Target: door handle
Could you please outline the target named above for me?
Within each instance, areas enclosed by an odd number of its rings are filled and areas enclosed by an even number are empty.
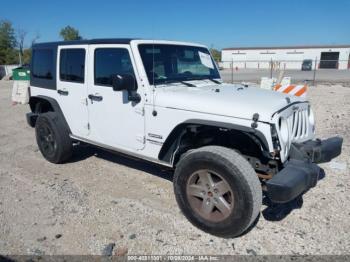
[[[57,92],[58,94],[66,96],[70,93],[66,90],[62,90],[58,89]]]
[[[89,94],[88,97],[90,99],[93,101],[98,101],[98,102],[103,100],[103,97],[98,95]]]

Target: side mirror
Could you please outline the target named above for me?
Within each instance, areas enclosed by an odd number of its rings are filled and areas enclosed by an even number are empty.
[[[128,94],[128,100],[137,103],[141,101],[141,96],[137,93],[133,92],[137,90],[137,84],[136,80],[134,76],[129,74],[114,74],[116,75],[112,75],[112,86],[114,91],[118,91],[127,90]]]
[[[134,76],[129,74],[114,74],[116,75],[112,75],[112,86],[114,91],[123,91],[121,90],[136,91],[137,89],[137,84],[136,80]]]

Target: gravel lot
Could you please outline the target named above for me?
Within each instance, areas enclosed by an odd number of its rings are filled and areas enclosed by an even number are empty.
[[[319,86],[310,90],[309,95],[316,115],[318,135],[322,138],[338,134],[344,137],[343,154],[330,164],[322,164],[327,176],[318,185],[303,196],[303,201],[296,201],[287,205],[263,206],[260,218],[256,226],[240,238],[230,239],[216,238],[193,227],[179,211],[173,193],[171,172],[155,165],[131,159],[89,147],[77,147],[72,162],[62,165],[53,165],[44,160],[37,148],[33,129],[27,126],[24,116],[29,107],[21,105],[12,106],[10,99],[12,82],[0,81],[0,254],[105,254],[109,253],[130,254],[350,254],[350,198],[349,194],[350,138],[350,85]]]

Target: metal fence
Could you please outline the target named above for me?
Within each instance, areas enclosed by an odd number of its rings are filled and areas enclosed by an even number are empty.
[[[252,82],[259,83],[262,77],[274,78],[278,79],[282,77],[291,77],[293,83],[303,83],[307,82],[313,85],[321,82],[342,83],[350,83],[350,60],[319,60],[315,59],[313,60],[309,59],[301,60],[274,60],[255,60],[225,61],[219,62],[220,73],[225,82]]]

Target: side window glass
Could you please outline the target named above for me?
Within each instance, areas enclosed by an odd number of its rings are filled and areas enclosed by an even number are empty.
[[[48,79],[53,79],[54,74],[53,55],[53,51],[50,49],[38,49],[34,51],[33,56],[33,63],[32,67],[33,73],[32,71],[33,76],[37,78]]]
[[[84,83],[85,58],[85,49],[61,49],[60,54],[60,80],[63,81],[75,82],[80,83]]]
[[[100,48],[95,50],[95,57],[94,64],[95,62],[94,75],[94,79],[95,85],[112,86],[112,75],[119,74],[129,74],[134,76],[134,72],[128,50],[121,48]]]

